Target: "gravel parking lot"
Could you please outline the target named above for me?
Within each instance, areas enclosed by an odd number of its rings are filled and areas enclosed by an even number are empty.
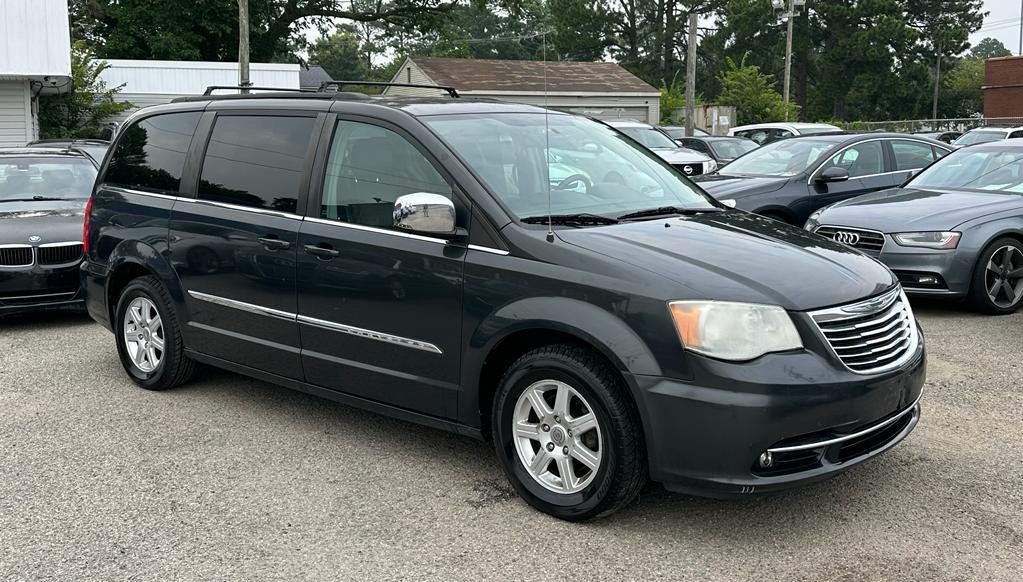
[[[83,315],[49,314],[0,321],[0,580],[30,580],[495,579],[879,580],[1021,580],[1023,566],[1023,315],[989,319],[939,304],[915,303],[929,343],[930,367],[921,424],[906,441],[886,455],[822,484],[776,496],[721,502],[671,494],[651,484],[636,503],[608,519],[581,525],[560,522],[533,510],[514,496],[487,444],[393,420],[214,369],[186,387],[156,394],[133,387],[119,367],[111,335]]]

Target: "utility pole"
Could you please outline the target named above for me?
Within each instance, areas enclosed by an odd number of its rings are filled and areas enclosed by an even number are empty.
[[[1021,18],[1020,30],[1019,41],[1019,55],[1023,57],[1023,0],[1021,0],[1021,12],[1020,10]]]
[[[941,70],[942,40],[939,35],[937,46],[936,73],[934,91],[932,114],[932,119],[938,119],[938,106]]]
[[[783,89],[783,99],[785,111],[785,120],[788,121],[789,117],[790,86],[794,19],[798,14],[796,9],[805,6],[807,0],[773,0],[772,3],[776,11],[780,12],[779,16],[786,21],[787,29]]]
[[[791,73],[792,47],[794,12],[794,0],[788,0],[787,15],[787,23],[786,46],[784,75],[783,90],[783,97],[785,112],[785,121],[789,120],[790,81]]]
[[[686,120],[685,131],[687,136],[694,136],[695,126],[695,91],[697,35],[698,15],[694,8],[689,14],[688,33],[686,75],[685,104],[685,112]]]
[[[243,88],[241,93],[249,93],[245,87],[251,86],[249,66],[249,12],[248,0],[238,0],[239,12],[239,48],[238,52],[239,72],[239,86]]]

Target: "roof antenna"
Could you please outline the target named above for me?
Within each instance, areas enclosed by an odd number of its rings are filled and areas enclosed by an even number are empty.
[[[552,227],[552,209],[551,196],[550,173],[550,140],[549,136],[550,132],[549,122],[547,73],[546,50],[546,42],[547,30],[545,29],[542,34],[542,47],[543,69],[544,91],[544,113],[546,146],[545,151],[545,159],[546,163],[544,180],[546,188],[548,207],[548,231],[546,235],[547,242],[554,243],[554,235]]]

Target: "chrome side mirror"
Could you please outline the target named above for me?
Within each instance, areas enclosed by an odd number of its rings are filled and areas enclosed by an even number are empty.
[[[456,232],[455,219],[456,214],[454,205],[451,199],[439,194],[423,192],[416,192],[398,197],[394,204],[393,217],[393,226],[397,229],[416,233],[449,236],[453,236]]]

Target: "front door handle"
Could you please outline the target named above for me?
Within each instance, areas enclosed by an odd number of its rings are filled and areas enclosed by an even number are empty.
[[[290,248],[291,244],[290,242],[273,237],[261,237],[256,240],[263,245],[268,250],[285,250]]]
[[[326,245],[304,245],[305,252],[323,259],[331,259],[340,256],[340,251]]]

